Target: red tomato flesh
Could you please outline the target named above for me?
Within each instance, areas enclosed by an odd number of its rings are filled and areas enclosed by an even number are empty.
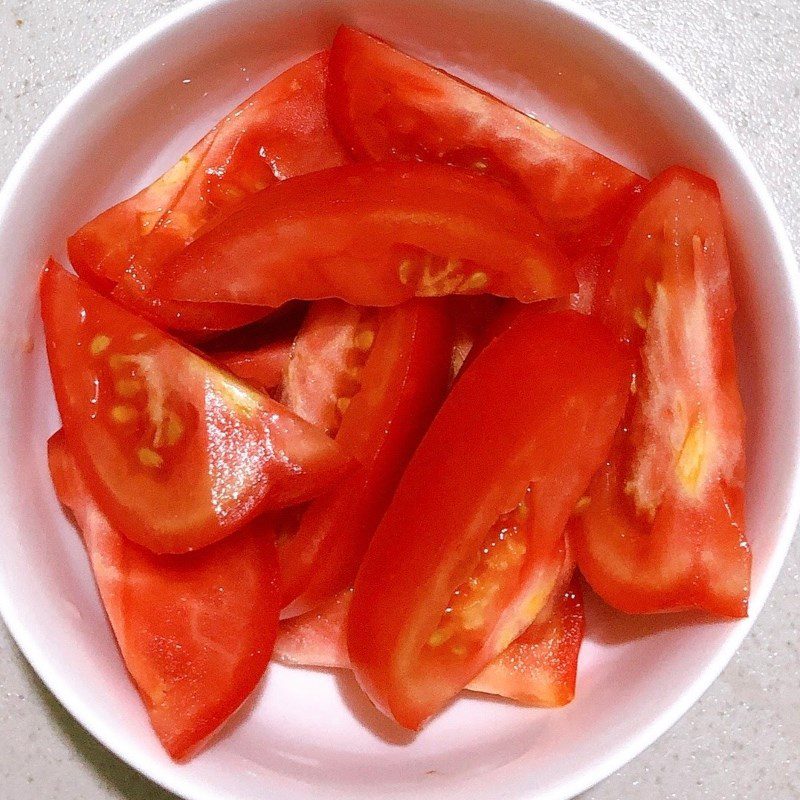
[[[534,622],[496,658],[466,686],[468,690],[496,695],[534,706],[554,707],[566,705],[574,696],[578,655],[583,636],[585,622],[580,581],[574,578],[566,588],[559,588]],[[353,590],[345,590],[314,610],[297,617],[281,621],[274,651],[275,658],[288,665],[330,668],[351,668],[347,647],[347,618]]]
[[[200,552],[181,556],[158,556],[128,541],[113,527],[91,495],[67,448],[62,431],[47,442],[51,475],[59,500],[70,510],[82,534],[102,600],[126,666],[142,698],[155,731],[166,750],[175,760],[185,758],[211,735],[236,711],[258,683],[270,659],[278,623],[279,595],[274,540],[270,532],[252,526]]]
[[[286,613],[296,614],[312,608],[352,583],[367,544],[389,502],[404,467],[439,406],[446,392],[452,350],[449,318],[441,302],[417,301],[376,313],[361,311],[362,321],[353,323],[353,308],[337,301],[324,301],[313,307],[298,337],[289,370],[293,376],[287,405],[303,417],[310,404],[299,398],[296,389],[320,400],[326,399],[334,419],[335,440],[363,466],[309,505],[295,530],[279,538],[279,563],[285,603],[292,603]],[[338,348],[340,359],[316,355],[313,343],[328,338],[327,354]],[[330,417],[326,408],[304,418],[313,422]],[[314,391],[321,385],[335,387],[331,396]],[[300,363],[293,372],[292,365],[299,357]],[[341,361],[339,370],[329,368]],[[373,324],[365,324],[364,313]]]
[[[552,592],[564,561],[564,528],[577,500],[607,453],[627,399],[630,378],[629,357],[597,321],[571,312],[545,314],[530,309],[488,346],[461,375],[412,458],[367,551],[356,580],[348,628],[349,650],[357,678],[374,703],[404,726],[415,729],[444,706],[534,620]]]
[[[219,352],[213,354],[212,359],[261,392],[274,395],[282,384],[284,373],[291,357],[292,341],[289,337],[273,341],[251,350],[246,350]]]
[[[121,533],[155,552],[184,552],[205,546],[232,533],[263,510],[305,501],[328,489],[349,470],[352,461],[335,442],[279,404],[256,391],[93,290],[52,261],[41,275],[41,302],[51,374],[67,440],[83,476],[106,516]]]
[[[215,301],[277,306],[289,300],[337,297],[356,306],[395,306],[416,296],[430,297],[457,294],[492,294],[515,297],[525,302],[570,294],[577,286],[571,269],[536,215],[515,195],[491,179],[443,165],[387,163],[351,165],[293,178],[243,201],[237,210],[194,242],[168,267],[154,290],[154,296],[196,302]]]
[[[158,275],[164,263],[171,260],[208,225],[223,217],[245,197],[289,177],[347,163],[347,157],[332,133],[327,118],[324,99],[328,54],[324,51],[290,68],[240,104],[155,183],[95,218],[68,239],[69,256],[76,271],[104,293],[113,291],[116,300],[165,328],[188,331],[227,330],[263,316],[267,310],[212,304],[183,304],[151,299],[141,293]]]
[[[329,114],[336,131],[357,158],[377,160],[397,159],[451,164],[499,179],[529,197],[540,217],[556,232],[561,243],[570,250],[604,238],[622,209],[639,188],[643,180],[633,172],[457,78],[398,51],[381,40],[344,25],[338,31],[331,50],[327,93]]]
[[[653,181],[623,228],[606,275],[598,288],[597,311],[620,339],[629,342],[640,352],[634,394],[611,456],[592,483],[585,507],[575,523],[577,554],[581,571],[598,594],[615,607],[634,614],[695,608],[731,617],[746,616],[751,560],[744,528],[744,417],[738,387],[732,326],[735,308],[719,193],[712,180],[684,168],[670,168]]]

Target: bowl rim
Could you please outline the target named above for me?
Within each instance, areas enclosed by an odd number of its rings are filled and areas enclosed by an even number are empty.
[[[775,545],[767,559],[760,584],[750,599],[749,616],[731,627],[730,634],[694,680],[682,692],[680,698],[645,725],[636,736],[615,747],[593,765],[578,770],[554,788],[534,797],[523,787],[519,800],[568,800],[596,785],[640,754],[671,727],[688,711],[721,673],[752,628],[776,582],[800,520],[800,465],[795,464],[791,480],[791,489]],[[583,7],[575,0],[525,0],[525,4],[550,6],[589,28],[592,33],[620,45],[675,89],[684,101],[707,123],[736,162],[765,215],[770,234],[776,245],[791,294],[789,300],[796,331],[800,330],[800,272],[788,235],[773,200],[751,161],[727,125],[684,77],[632,34],[592,9]],[[75,695],[69,682],[61,677],[47,653],[28,632],[9,594],[0,586],[0,615],[23,655],[49,690],[84,729],[124,762],[161,787],[188,800],[221,800],[221,794],[172,763],[165,766],[155,763],[144,753],[126,753],[108,726],[94,714],[93,707]],[[0,189],[0,229],[23,179],[56,128],[89,91],[139,49],[158,40],[167,31],[218,6],[233,5],[239,0],[190,0],[152,22],[105,57],[84,76],[53,109],[23,151]]]

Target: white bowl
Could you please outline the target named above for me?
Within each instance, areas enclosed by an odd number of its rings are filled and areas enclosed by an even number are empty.
[[[167,788],[191,800],[305,799],[398,797],[435,798],[492,797],[563,800],[589,787],[632,758],[679,718],[719,674],[748,631],[776,578],[798,519],[799,372],[797,267],[773,205],[746,157],[721,122],[680,78],[632,38],[568,1],[394,0],[223,0],[189,4],[149,28],[95,69],[55,110],[24,153],[0,194],[0,489],[0,610],[23,652],[50,689],[86,728],[128,763]],[[290,63],[327,45],[339,21],[355,23],[457,72],[648,175],[677,161],[716,177],[725,201],[740,309],[737,322],[743,387],[748,414],[748,527],[755,554],[750,619],[737,622],[693,622],[685,618],[625,619],[592,602],[576,699],[564,710],[532,710],[479,698],[461,699],[415,738],[398,731],[370,707],[350,677],[273,666],[258,696],[214,744],[187,765],[172,764],[150,731],[146,716],[118,656],[79,540],[54,498],[45,463],[45,439],[58,425],[46,364],[36,294],[38,271],[49,254],[64,258],[65,238],[82,222],[160,173],[227,109]]]

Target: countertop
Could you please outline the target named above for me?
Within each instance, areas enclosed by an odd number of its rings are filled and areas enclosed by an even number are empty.
[[[717,682],[677,725],[637,759],[584,795],[580,800],[751,800],[762,797],[784,800],[800,797],[800,541],[796,540],[769,602],[743,646]],[[729,124],[764,178],[787,225],[796,250],[800,250],[800,2],[796,0],[584,0],[587,4],[639,37],[687,77]],[[4,178],[28,140],[65,93],[108,52],[179,2],[165,0],[0,0],[0,181]],[[83,731],[39,681],[0,623],[0,796],[13,800],[169,800],[173,797],[134,772]]]

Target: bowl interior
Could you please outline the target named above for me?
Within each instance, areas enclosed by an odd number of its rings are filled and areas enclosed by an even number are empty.
[[[176,766],[161,752],[116,651],[78,538],[55,500],[46,469],[45,439],[59,425],[46,366],[36,298],[37,272],[49,254],[66,259],[64,239],[89,217],[156,177],[227,110],[289,64],[327,45],[339,21],[353,22],[461,75],[649,176],[677,161],[716,177],[725,201],[740,309],[737,322],[742,381],[748,415],[748,525],[754,552],[753,611],[760,610],[787,546],[794,512],[798,433],[798,323],[791,265],[772,218],[737,151],[680,89],[627,45],[603,32],[573,9],[521,0],[490,4],[479,0],[347,1],[231,0],[183,11],[93,77],[53,118],[0,200],[0,339],[5,357],[0,362],[0,500],[5,523],[0,532],[0,606],[12,631],[34,665],[62,702],[109,747],[155,779],[190,798],[463,796],[464,790],[492,797],[565,798],[593,783],[637,753],[693,702],[731,655],[750,623],[712,622],[681,616],[647,619],[625,618],[590,600],[587,639],[581,657],[577,699],[564,710],[533,710],[478,697],[462,698],[414,738],[385,721],[360,693],[351,676],[272,667],[264,684],[215,744],[187,765]]]

